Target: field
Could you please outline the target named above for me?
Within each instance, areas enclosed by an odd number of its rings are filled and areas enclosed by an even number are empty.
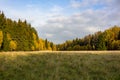
[[[118,51],[84,51],[78,52],[80,51],[73,52],[75,51],[67,52],[61,52],[55,51],[57,52],[42,51],[44,52],[0,52],[0,80],[120,80],[120,52]]]

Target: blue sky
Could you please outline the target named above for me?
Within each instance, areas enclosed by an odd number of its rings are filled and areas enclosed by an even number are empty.
[[[20,18],[21,20],[25,20],[26,19],[37,31],[39,35],[39,37],[44,39],[47,38],[47,39],[56,43],[61,43],[65,41],[66,40],[73,39],[77,37],[80,38],[84,37],[85,35],[92,34],[100,30],[103,31],[108,28],[115,25],[120,25],[120,12],[119,14],[120,8],[120,0],[0,0],[0,10],[4,11],[6,17],[10,18],[14,20],[18,20]]]

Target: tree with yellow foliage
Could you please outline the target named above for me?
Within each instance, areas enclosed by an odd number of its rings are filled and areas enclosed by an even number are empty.
[[[36,51],[37,49],[38,51],[39,47],[37,37],[35,33],[33,33],[33,39]]]
[[[44,50],[44,43],[42,39],[39,39],[39,50]]]
[[[7,40],[10,41],[11,39],[11,37],[9,33],[7,33]]]
[[[3,33],[0,29],[0,48],[1,48],[3,41]]]
[[[55,51],[57,50],[56,45],[53,45],[52,50]]]
[[[34,51],[35,49],[34,45],[33,47],[32,45],[31,50]]]
[[[50,47],[50,42],[48,42],[48,50],[52,50],[51,45]]]
[[[12,40],[11,39],[9,46],[11,51],[12,51],[16,50],[17,46],[17,42]]]

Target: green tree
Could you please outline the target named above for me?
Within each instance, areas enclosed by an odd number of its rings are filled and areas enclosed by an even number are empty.
[[[114,40],[112,43],[112,50],[120,50],[120,40]]]
[[[80,45],[76,45],[72,48],[75,50],[80,50]]]
[[[48,41],[49,40],[45,39],[45,45],[46,51],[48,48]]]
[[[103,34],[102,34],[100,35],[99,35],[98,39],[97,50],[107,50],[105,39]]]
[[[120,32],[119,30],[118,36],[118,40],[120,40]]]
[[[0,29],[4,29],[5,27],[5,22],[6,20],[3,12],[0,11]]]
[[[17,42],[17,46],[18,45],[16,50],[20,51],[20,50],[24,51],[31,50],[33,49],[30,47],[34,46],[35,50],[38,49],[38,36],[36,31],[33,27],[32,28],[30,24],[28,24],[26,20],[22,22],[23,21],[19,19],[18,21],[12,21],[12,20],[5,17],[4,15],[5,14],[0,12],[0,30],[2,31],[4,39],[3,37],[2,48],[2,50],[8,51],[10,50],[9,45],[10,41],[12,40]]]

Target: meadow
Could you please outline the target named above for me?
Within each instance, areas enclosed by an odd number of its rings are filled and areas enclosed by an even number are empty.
[[[73,52],[75,51],[67,52],[60,52],[58,51],[54,52],[44,51],[42,52],[0,52],[0,80],[120,80],[120,52],[118,51],[89,51]]]

